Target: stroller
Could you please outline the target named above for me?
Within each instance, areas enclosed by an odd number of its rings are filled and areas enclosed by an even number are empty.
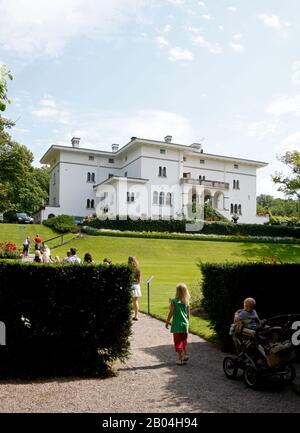
[[[223,369],[227,377],[232,379],[236,378],[239,369],[243,370],[244,381],[248,387],[254,389],[258,388],[263,378],[278,376],[283,384],[288,384],[293,382],[296,376],[296,372],[294,367],[291,363],[295,358],[295,351],[290,339],[290,326],[294,315],[287,315],[283,316],[278,316],[262,321],[255,331],[244,327],[233,324],[230,329],[230,333],[235,344],[236,352],[236,356],[226,356],[223,361]]]

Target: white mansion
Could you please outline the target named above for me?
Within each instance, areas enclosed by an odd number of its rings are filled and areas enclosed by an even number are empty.
[[[71,147],[52,145],[41,159],[41,163],[50,166],[51,172],[49,205],[40,212],[40,221],[51,215],[67,214],[76,217],[83,217],[95,213],[112,218],[116,215],[149,218],[169,217],[180,218],[188,213],[188,206],[202,198],[230,220],[234,214],[237,214],[241,223],[263,223],[264,219],[256,216],[256,170],[267,165],[263,162],[204,153],[200,143],[194,143],[189,146],[172,143],[172,137],[168,135],[163,141],[158,141],[133,137],[130,142],[120,149],[118,144],[112,144],[112,152],[80,148],[80,139],[73,137]]]

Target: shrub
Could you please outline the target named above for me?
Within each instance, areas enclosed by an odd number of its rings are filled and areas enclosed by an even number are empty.
[[[20,251],[17,247],[13,242],[9,242],[5,241],[7,242],[1,242],[0,245],[0,258],[12,259],[16,259],[20,257]]]
[[[74,233],[78,231],[74,218],[70,216],[66,215],[58,215],[60,216],[53,217],[43,221],[43,224],[48,227],[52,228],[58,232],[63,233],[71,232]]]
[[[0,364],[2,373],[19,376],[41,375],[45,376],[64,375],[96,375],[103,372],[107,363],[118,359],[122,361],[128,356],[129,344],[129,337],[131,330],[131,295],[130,286],[132,279],[132,274],[128,266],[120,265],[103,266],[99,265],[48,265],[9,263],[0,262],[0,320],[6,324],[6,346],[0,346]]]
[[[123,231],[156,232],[174,232],[181,233],[186,232],[186,225],[188,221],[184,220],[166,219],[155,220],[151,219],[142,220],[144,219],[131,220],[130,218],[126,219],[121,219],[117,216],[115,220],[93,218],[83,223],[91,227],[101,229],[119,230]],[[289,237],[300,238],[300,227],[273,226],[257,224],[236,224],[228,222],[218,221],[214,221],[210,222],[206,221],[203,228],[199,233],[208,234],[240,236],[256,236]]]
[[[229,333],[230,324],[233,322],[233,316],[235,311],[243,307],[243,300],[247,297],[255,297],[257,304],[257,311],[260,318],[269,318],[277,315],[295,313],[300,313],[300,292],[293,282],[299,281],[300,268],[300,264],[278,264],[273,260],[273,264],[268,263],[215,264],[211,263],[199,264],[203,275],[202,290],[203,297],[202,305],[209,316],[213,328],[222,342],[224,348],[231,347],[232,342]]]

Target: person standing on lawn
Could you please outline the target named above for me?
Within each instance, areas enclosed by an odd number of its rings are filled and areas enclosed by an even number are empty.
[[[134,315],[133,320],[136,321],[138,320],[139,305],[138,298],[142,296],[140,284],[141,280],[141,276],[140,267],[137,260],[134,256],[129,256],[128,259],[128,265],[132,266],[134,270],[134,279],[133,284],[131,288],[132,290],[132,300],[134,312]]]
[[[190,295],[187,286],[183,283],[181,283],[176,286],[176,294],[175,298],[171,300],[168,317],[167,317],[165,325],[167,330],[171,324],[171,333],[173,333],[174,345],[175,351],[178,355],[177,365],[181,365],[185,364],[188,360],[187,351],[187,344],[189,324],[190,312],[190,308],[189,303]]]

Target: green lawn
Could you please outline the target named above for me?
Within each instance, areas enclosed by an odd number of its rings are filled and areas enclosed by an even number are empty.
[[[22,244],[26,236],[30,236],[31,240],[36,234],[40,235],[43,241],[50,239],[59,235],[59,234],[52,230],[52,229],[40,224],[8,224],[0,224],[0,242],[7,241],[11,241],[15,243],[17,247],[22,248]],[[56,239],[47,243],[50,248],[59,243],[60,239]],[[63,239],[69,239],[75,235],[66,234]],[[34,244],[32,240],[31,247],[31,252],[35,251],[34,250]]]
[[[140,262],[142,274],[142,289],[143,295],[141,303],[142,310],[147,311],[147,291],[145,283],[150,274],[156,277],[151,283],[150,292],[150,313],[160,318],[165,318],[167,314],[169,298],[174,297],[176,283],[185,282],[191,290],[193,297],[199,297],[199,281],[201,277],[199,269],[195,264],[200,260],[204,262],[245,261],[254,261],[271,258],[282,259],[288,262],[300,262],[300,245],[286,244],[255,243],[171,240],[106,237],[96,236],[90,236],[77,240],[72,243],[78,250],[78,255],[82,258],[85,252],[90,252],[97,263],[101,263],[104,257],[110,257],[114,263],[126,263],[129,255],[135,255]],[[208,322],[193,316],[190,329],[209,339],[213,332],[208,328]],[[55,256],[65,257],[67,246],[55,249]]]

